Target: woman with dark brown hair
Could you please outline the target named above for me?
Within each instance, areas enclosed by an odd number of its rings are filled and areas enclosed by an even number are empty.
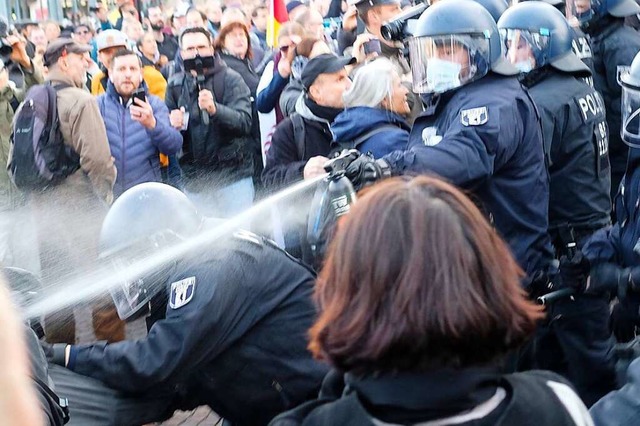
[[[544,314],[542,309],[529,301],[520,285],[522,273],[505,244],[471,201],[456,188],[439,180],[422,176],[414,178],[392,178],[365,190],[339,225],[318,280],[315,294],[320,310],[319,317],[310,331],[310,348],[315,356],[330,363],[336,371],[325,382],[323,397],[275,418],[272,425],[490,425],[592,425],[587,409],[564,379],[550,372],[535,371],[506,375],[499,372],[502,358],[527,340]]]
[[[249,32],[245,24],[241,22],[232,21],[222,27],[214,43],[214,47],[228,67],[239,73],[251,91],[251,96],[255,98],[256,94],[256,89],[259,81],[259,77],[251,65],[252,52]]]

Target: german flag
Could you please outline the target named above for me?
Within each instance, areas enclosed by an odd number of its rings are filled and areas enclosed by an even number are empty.
[[[269,0],[269,14],[267,26],[267,42],[270,47],[277,47],[277,36],[280,25],[288,20],[288,15],[284,0]]]

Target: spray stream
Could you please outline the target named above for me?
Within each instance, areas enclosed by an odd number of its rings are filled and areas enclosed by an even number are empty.
[[[36,318],[82,301],[91,299],[107,291],[120,283],[130,281],[137,277],[142,276],[170,261],[181,257],[193,250],[204,246],[224,236],[231,234],[239,228],[257,218],[267,216],[272,206],[287,201],[326,178],[327,174],[301,182],[283,190],[263,200],[244,212],[220,223],[216,226],[176,245],[157,252],[150,256],[132,264],[121,270],[115,270],[111,267],[104,266],[98,269],[94,273],[83,275],[72,281],[61,286],[41,299],[26,307],[23,312],[25,318]]]

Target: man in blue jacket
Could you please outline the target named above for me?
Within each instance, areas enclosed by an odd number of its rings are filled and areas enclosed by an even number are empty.
[[[117,169],[117,176],[114,188],[114,196],[118,196],[128,189],[140,183],[147,182],[161,182],[159,152],[168,155],[176,154],[182,146],[182,135],[170,125],[168,108],[162,100],[152,95],[145,96],[146,102],[132,96],[135,91],[144,86],[140,58],[132,51],[123,49],[115,54],[111,62],[109,73],[109,81],[106,93],[98,97],[98,102],[105,125],[111,152]]]

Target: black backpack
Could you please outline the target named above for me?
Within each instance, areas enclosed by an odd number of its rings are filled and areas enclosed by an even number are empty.
[[[59,183],[80,168],[79,155],[69,147],[65,145],[60,128],[57,106],[57,91],[71,86],[64,84],[55,85],[45,84],[33,86],[27,93],[25,99],[16,112],[14,119],[11,137],[11,147],[8,164],[8,172],[13,182],[19,190],[28,192],[42,190]]]

